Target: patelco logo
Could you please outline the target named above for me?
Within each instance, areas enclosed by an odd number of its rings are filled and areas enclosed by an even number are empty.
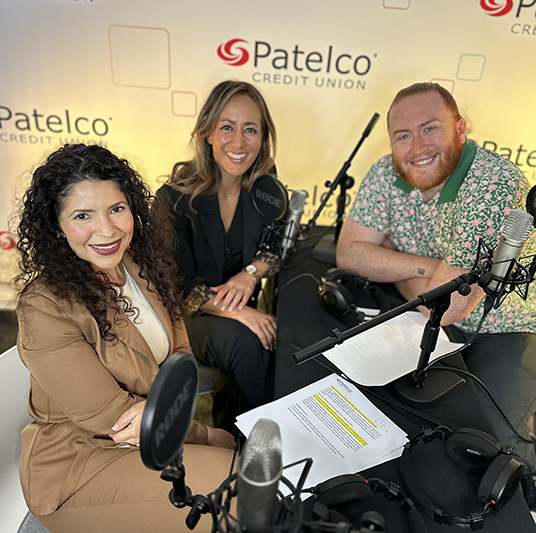
[[[244,48],[240,46],[234,46],[238,43],[247,43],[247,41],[240,39],[232,39],[226,43],[222,43],[218,48],[218,56],[230,65],[235,66],[240,66],[245,64],[249,59],[249,55],[248,51]]]
[[[485,10],[488,15],[492,16],[497,17],[505,15],[511,11],[513,7],[513,0],[505,0],[501,1],[495,0],[481,0],[480,5]]]

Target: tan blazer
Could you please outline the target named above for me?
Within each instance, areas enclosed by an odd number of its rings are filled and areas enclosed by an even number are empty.
[[[31,373],[31,387],[29,401],[29,413],[35,420],[22,431],[22,453],[20,463],[20,478],[26,502],[33,514],[40,516],[52,513],[96,474],[121,455],[131,452],[130,448],[116,444],[108,435],[117,419],[134,404],[145,399],[159,368],[144,338],[126,316],[114,326],[117,336],[117,343],[101,340],[96,322],[85,306],[65,299],[59,299],[42,283],[35,281],[20,297],[17,308],[19,325],[18,346],[20,357]],[[166,330],[170,340],[170,354],[177,351],[191,352],[184,325],[180,323],[174,327],[163,304],[138,275],[138,269],[126,255],[123,262],[152,306]],[[206,428],[194,421],[186,442],[206,444]]]

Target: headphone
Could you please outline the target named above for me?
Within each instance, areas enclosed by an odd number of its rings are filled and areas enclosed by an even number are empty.
[[[503,451],[501,444],[494,438],[486,433],[477,429],[461,428],[453,431],[443,425],[435,428],[425,428],[405,444],[400,464],[402,477],[409,492],[416,502],[420,504],[425,514],[439,523],[459,527],[469,527],[473,530],[482,529],[484,516],[491,511],[495,513],[510,500],[519,485],[523,469],[522,465]],[[411,456],[412,450],[422,443],[428,443],[436,439],[444,443],[447,454],[461,469],[469,473],[482,475],[476,496],[483,506],[481,511],[464,516],[449,515],[435,505],[428,497],[418,480]]]
[[[316,500],[313,510],[314,519],[324,522],[337,523],[342,522],[352,524],[371,502],[374,494],[379,493],[389,501],[398,506],[407,517],[411,533],[426,533],[427,529],[421,516],[411,499],[405,496],[397,485],[393,483],[388,483],[380,479],[374,478],[367,480],[359,474],[345,474],[330,479],[317,485],[312,490]]]
[[[390,303],[388,298],[385,293],[376,286],[366,279],[354,276],[336,268],[331,268],[322,275],[318,290],[321,305],[329,313],[345,322],[351,322],[346,325],[356,325],[364,322],[366,317],[365,313],[357,310],[352,292],[358,290],[365,290],[369,291],[379,305],[380,314],[390,309]]]

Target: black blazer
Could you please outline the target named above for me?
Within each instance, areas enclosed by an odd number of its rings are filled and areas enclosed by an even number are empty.
[[[217,195],[197,196],[193,202],[194,212],[190,207],[190,196],[181,193],[167,185],[163,185],[156,193],[156,198],[167,206],[172,217],[172,223],[179,240],[175,254],[175,259],[179,268],[179,273],[183,280],[183,288],[185,298],[197,285],[216,286],[228,280],[223,280],[224,250],[225,230],[221,219]],[[254,207],[251,194],[241,191],[244,214],[242,267],[251,263],[258,250],[264,224],[264,219]]]

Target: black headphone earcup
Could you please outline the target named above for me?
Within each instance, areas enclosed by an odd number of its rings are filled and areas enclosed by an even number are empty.
[[[353,303],[353,299],[352,296],[346,287],[339,283],[331,281],[327,281],[320,284],[318,291],[321,304],[324,309],[331,314],[337,317],[344,315]]]
[[[497,510],[510,500],[518,486],[522,476],[523,468],[521,463],[505,454],[501,454],[492,462],[484,474],[480,483],[477,493],[477,497],[482,504],[490,501],[494,502],[493,510]]]
[[[312,511],[313,517],[315,520],[333,524],[337,524],[341,523],[352,525],[350,521],[344,516],[340,513],[332,509],[330,509],[325,505],[318,501],[316,501]]]
[[[361,476],[357,474],[349,474],[334,477],[316,486],[317,491],[316,500],[330,509],[339,513],[350,520],[362,511],[363,506],[370,504],[372,497],[372,493],[365,479]]]
[[[321,278],[323,282],[332,282],[345,277],[349,277],[349,274],[342,270],[335,267],[329,269],[323,274]]]
[[[470,428],[461,428],[452,432],[446,442],[446,450],[448,454],[460,468],[469,473],[476,474],[482,474],[497,457],[501,454],[502,448],[501,444],[490,435],[482,431]]]

